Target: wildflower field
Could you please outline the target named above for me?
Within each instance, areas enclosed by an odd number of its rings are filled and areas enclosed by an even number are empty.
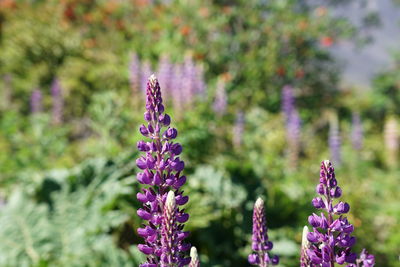
[[[319,267],[399,267],[400,260],[400,72],[398,51],[392,51],[391,63],[369,77],[368,84],[346,84],[344,63],[337,56],[338,46],[351,42],[362,50],[374,42],[370,31],[379,31],[379,14],[371,11],[371,1],[228,0],[0,0],[0,267],[124,267],[240,267],[244,266]],[[360,24],[335,12],[352,4],[360,5]]]

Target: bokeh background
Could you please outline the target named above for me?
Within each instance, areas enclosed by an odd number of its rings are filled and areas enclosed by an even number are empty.
[[[376,256],[377,266],[399,267],[400,242],[399,161],[400,77],[398,39],[400,17],[396,1],[355,0],[351,1],[239,0],[59,0],[0,0],[0,266],[12,267],[83,266],[138,266],[143,259],[134,245],[141,241],[134,230],[141,224],[135,212],[139,205],[135,196],[140,187],[135,177],[136,142],[141,139],[137,129],[143,121],[144,101],[143,89],[148,76],[154,72],[160,80],[167,110],[179,132],[178,140],[183,145],[188,179],[185,189],[190,198],[187,208],[191,216],[186,228],[193,232],[189,241],[199,249],[203,266],[246,266],[250,245],[252,206],[257,196],[265,198],[270,237],[274,244],[274,252],[281,256],[280,266],[298,266],[301,231],[313,209],[311,205],[319,175],[319,164],[324,159],[330,158],[336,167],[338,180],[343,189],[343,199],[351,204],[349,219],[355,226],[358,239],[355,249],[358,253],[364,247]]]

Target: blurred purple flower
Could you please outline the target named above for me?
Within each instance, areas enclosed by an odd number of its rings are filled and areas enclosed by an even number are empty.
[[[129,74],[130,84],[133,96],[136,97],[138,97],[139,89],[140,91],[141,78],[141,74],[140,61],[137,54],[135,53],[134,52],[131,56],[131,58],[129,66]]]
[[[267,252],[273,248],[273,244],[268,238],[266,220],[264,206],[264,201],[260,198],[258,198],[254,206],[253,215],[253,219],[252,250],[255,252],[248,256],[248,260],[250,264],[254,265],[258,265],[260,267],[266,267],[270,264],[275,265],[279,263],[279,257],[275,255],[271,259]]]
[[[362,149],[363,141],[363,132],[361,118],[359,113],[357,112],[353,112],[352,116],[352,120],[351,139],[352,145],[355,150],[360,150]]]
[[[181,82],[183,78],[183,66],[180,64],[175,64],[173,70],[173,79],[171,83],[171,96],[175,112],[178,116],[181,116],[184,106],[184,100],[182,94],[182,82]]]
[[[142,64],[141,69],[141,85],[142,91],[145,95],[146,93],[147,87],[146,83],[147,84],[148,77],[150,77],[153,73],[151,66],[151,64],[149,60],[145,60]]]
[[[63,110],[64,102],[63,98],[61,85],[58,79],[56,77],[53,81],[51,88],[52,104],[52,120],[54,124],[59,124],[62,122],[63,118]]]
[[[182,93],[183,100],[185,105],[190,105],[193,101],[196,94],[196,90],[195,85],[196,87],[197,70],[195,65],[192,59],[191,55],[187,54],[185,57],[183,65],[182,90],[181,95]]]
[[[288,124],[289,119],[294,109],[295,100],[294,98],[293,87],[289,85],[285,85],[282,90],[282,101],[281,105],[282,111],[285,117],[286,124]]]
[[[204,68],[202,64],[198,63],[196,66],[196,70],[195,85],[195,91],[197,95],[201,98],[202,98],[205,96],[206,92],[206,84],[204,80]]]
[[[184,223],[189,219],[189,215],[182,209],[177,207],[186,204],[189,198],[183,195],[181,188],[186,182],[186,177],[181,175],[185,165],[179,156],[182,151],[182,146],[178,143],[172,143],[177,136],[177,130],[169,126],[171,121],[169,115],[165,114],[161,91],[158,81],[153,74],[148,81],[146,95],[146,111],[143,116],[148,125],[141,125],[139,130],[142,135],[150,139],[149,142],[141,141],[137,143],[138,150],[146,153],[135,161],[141,171],[137,175],[138,182],[148,186],[136,195],[138,200],[143,203],[143,208],[138,209],[137,213],[139,217],[146,221],[142,228],[137,229],[139,235],[145,239],[145,244],[138,244],[138,249],[147,256],[147,262],[139,266],[142,267],[173,266],[183,266],[189,264],[190,258],[185,256],[185,252],[190,249],[190,245],[183,242],[189,233],[183,231]],[[175,193],[168,193],[172,189]]]
[[[304,226],[302,236],[301,252],[300,259],[300,267],[309,267],[311,266],[311,262],[309,257],[308,256],[307,251],[310,247],[310,243],[307,238],[307,236],[309,232],[309,230],[307,226]]]
[[[225,114],[227,107],[228,98],[226,92],[226,87],[225,89],[226,84],[222,77],[220,77],[217,82],[216,89],[215,98],[213,108],[217,115],[221,116]]]
[[[168,55],[167,54],[163,54],[160,59],[158,67],[157,75],[159,82],[163,89],[164,101],[168,100],[171,96],[171,88],[173,80],[174,67],[172,63],[171,63]]]
[[[34,89],[31,95],[30,100],[30,109],[32,114],[38,113],[42,111],[42,92],[37,88],[35,89]]]
[[[245,121],[244,113],[242,111],[238,111],[236,115],[236,119],[235,124],[233,128],[233,143],[236,148],[242,147],[241,146],[243,142],[243,137]]]
[[[336,117],[334,117],[330,122],[329,135],[328,139],[331,157],[333,162],[338,166],[342,165],[341,164],[341,139],[339,129],[338,121]]]

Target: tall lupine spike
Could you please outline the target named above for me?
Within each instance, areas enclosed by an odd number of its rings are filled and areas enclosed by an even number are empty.
[[[273,244],[268,238],[266,220],[264,206],[264,201],[260,198],[258,198],[254,205],[253,216],[252,246],[253,253],[248,256],[248,260],[250,264],[259,266],[260,267],[266,267],[271,265],[275,265],[279,263],[279,257],[276,255],[271,258],[267,253],[273,248]]]
[[[242,145],[243,141],[243,137],[245,120],[244,114],[242,111],[238,111],[240,112],[237,112],[235,124],[233,128],[233,144],[235,148],[240,148]]]
[[[361,119],[360,114],[357,112],[353,112],[352,117],[352,122],[351,137],[351,141],[353,148],[353,149],[358,150],[358,151],[362,149],[363,143],[363,131]]]
[[[335,113],[331,118],[330,122],[329,135],[328,140],[330,151],[331,157],[333,161],[337,166],[341,166],[341,139],[340,135],[338,118],[337,117]]]
[[[309,232],[309,230],[307,226],[304,226],[302,236],[301,252],[300,259],[300,266],[303,267],[311,267],[311,263],[310,259],[307,254],[307,251],[310,247],[310,243],[307,238],[307,236]]]
[[[129,65],[129,78],[132,94],[134,98],[135,99],[139,99],[140,86],[141,82],[141,74],[140,61],[137,54],[136,53],[132,53]],[[148,77],[147,75],[146,78]]]
[[[191,261],[189,265],[189,267],[200,267],[200,262],[197,251],[196,247],[192,247],[190,253]]]
[[[172,142],[177,136],[177,129],[169,127],[171,119],[169,115],[165,114],[161,91],[158,81],[153,74],[149,79],[147,85],[146,111],[144,115],[147,125],[141,125],[139,130],[142,135],[149,138],[149,142],[139,141],[137,144],[138,150],[146,153],[135,161],[141,171],[137,175],[138,182],[148,186],[136,195],[138,199],[144,206],[136,212],[146,223],[136,231],[145,239],[145,243],[137,245],[140,251],[147,255],[147,262],[140,267],[174,266],[179,267],[189,264],[190,258],[185,256],[186,251],[190,249],[190,244],[185,244],[184,240],[190,233],[183,231],[184,225],[190,216],[178,207],[188,203],[188,196],[184,196],[181,187],[186,181],[186,177],[181,175],[185,164],[179,157],[182,151],[182,145]],[[175,204],[171,198],[172,193],[167,197],[168,192],[172,190],[175,196]],[[166,251],[165,245],[170,242],[174,243],[173,251],[169,245]],[[175,209],[170,208],[175,205]],[[165,263],[172,261],[175,263]],[[165,202],[168,197],[168,203]]]
[[[389,117],[386,121],[385,123],[384,134],[384,141],[386,150],[386,154],[387,164],[390,167],[395,167],[397,164],[398,155],[399,143],[399,132],[397,120],[393,117]]]
[[[308,219],[309,224],[313,227],[313,231],[307,234],[307,238],[310,243],[310,247],[306,252],[313,266],[319,266],[334,267],[336,263],[341,265],[345,263],[351,264],[355,264],[357,258],[357,254],[352,252],[351,247],[356,243],[356,238],[350,234],[355,230],[353,225],[349,223],[345,215],[350,209],[349,204],[341,201],[334,203],[334,199],[341,197],[342,193],[341,189],[337,184],[333,166],[329,160],[325,160],[321,164],[319,183],[316,188],[316,192],[321,196],[313,199],[312,203],[315,208],[321,210],[320,216],[314,213]]]
[[[161,256],[161,266],[177,266],[180,262],[178,245],[178,231],[179,231],[176,214],[177,210],[175,195],[173,191],[169,191],[165,203],[161,227],[161,243],[162,247]]]
[[[30,110],[32,114],[38,113],[42,111],[42,95],[41,91],[37,88],[35,89],[34,89],[31,95],[30,102]]]
[[[228,99],[225,88],[226,84],[223,78],[221,77],[220,77],[217,82],[216,89],[216,93],[213,108],[217,115],[221,116],[225,114],[227,107],[227,103]]]
[[[52,120],[54,124],[59,124],[62,122],[63,118],[63,105],[64,107],[63,98],[61,84],[57,78],[56,77],[53,81],[51,88],[52,102]]]

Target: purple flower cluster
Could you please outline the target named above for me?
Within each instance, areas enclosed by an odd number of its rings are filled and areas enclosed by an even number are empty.
[[[160,83],[163,87],[164,97],[164,101],[172,100],[175,111],[179,112],[190,105],[194,101],[196,97],[204,96],[206,88],[204,80],[204,73],[203,66],[200,64],[195,62],[190,54],[186,55],[183,63],[172,63],[168,55],[164,54],[160,58],[157,71],[157,75]],[[151,75],[152,71],[150,62],[147,60],[141,63],[137,55],[133,54],[130,64],[130,83],[135,96],[140,83],[142,86],[142,92],[146,93],[146,84],[147,78]]]
[[[62,122],[63,118],[63,108],[64,104],[63,99],[61,84],[57,78],[56,77],[53,81],[51,88],[52,104],[52,119],[54,124],[59,124]]]
[[[282,88],[282,111],[284,115],[285,119],[286,133],[286,137],[288,145],[288,153],[290,165],[293,169],[297,166],[298,156],[300,149],[301,125],[301,120],[298,112],[295,106],[295,100],[292,86],[287,85]]]
[[[304,226],[302,236],[302,240],[300,258],[300,267],[309,267],[311,266],[311,262],[309,257],[308,256],[307,251],[310,247],[310,243],[307,238],[308,233],[309,235],[309,230],[307,226]]]
[[[266,220],[264,206],[264,201],[260,198],[258,198],[254,206],[253,215],[253,220],[252,243],[252,250],[255,252],[248,256],[248,260],[250,264],[254,265],[258,265],[260,267],[266,267],[270,265],[270,264],[275,265],[279,263],[279,257],[275,255],[271,259],[267,252],[273,248],[273,244],[268,238]]]
[[[330,124],[328,140],[330,150],[331,158],[336,165],[340,167],[342,159],[341,156],[341,140],[339,128],[338,121],[336,117],[335,117],[331,120]]]
[[[235,124],[233,128],[233,145],[237,148],[241,147],[243,141],[243,137],[245,120],[244,113],[241,111],[239,111],[236,116],[236,119]]]
[[[222,77],[220,77],[217,82],[216,88],[215,99],[213,104],[213,108],[216,114],[220,116],[224,115],[226,111],[228,102],[228,97],[227,95],[225,85],[226,87],[226,83]]]
[[[356,264],[351,264],[350,267],[362,267],[360,266],[367,267],[374,267],[375,263],[375,259],[374,255],[370,254],[364,249],[363,249],[359,257],[356,261]]]
[[[338,186],[333,167],[330,161],[326,160],[321,163],[320,178],[320,183],[316,186],[316,191],[320,196],[313,199],[312,203],[315,208],[324,211],[318,215],[314,213],[308,219],[309,224],[313,227],[313,231],[307,234],[307,238],[311,245],[307,250],[307,254],[313,266],[334,267],[335,263],[342,264],[347,263],[352,264],[356,262],[357,254],[352,252],[351,247],[356,243],[356,238],[351,235],[354,230],[354,226],[350,224],[344,215],[349,212],[350,208],[349,204],[341,201],[335,204],[333,200],[339,198],[342,194],[342,189]]]
[[[351,141],[352,145],[355,150],[360,150],[362,149],[363,141],[363,131],[361,119],[360,114],[357,112],[353,112],[352,117],[352,122],[351,137]]]
[[[31,95],[30,100],[30,110],[32,114],[38,113],[42,111],[42,92],[37,88],[35,89],[34,89]]]
[[[183,266],[189,264],[191,257],[185,257],[185,252],[190,249],[190,244],[185,244],[184,240],[190,233],[183,231],[184,225],[190,216],[178,207],[188,203],[188,196],[183,196],[183,191],[179,189],[186,183],[186,177],[181,175],[184,168],[184,163],[179,157],[182,151],[182,145],[172,142],[177,136],[177,130],[169,126],[171,121],[170,116],[164,113],[164,106],[158,81],[153,74],[148,80],[147,87],[146,111],[144,115],[147,125],[140,125],[140,133],[144,136],[150,138],[150,142],[139,141],[137,145],[139,150],[146,153],[136,160],[136,164],[142,171],[137,174],[138,182],[148,186],[136,195],[138,199],[144,206],[137,211],[138,216],[148,222],[138,229],[138,234],[145,239],[145,244],[138,245],[139,250],[147,255],[147,262],[141,265],[141,267],[176,266]],[[174,199],[170,200],[173,194]]]

